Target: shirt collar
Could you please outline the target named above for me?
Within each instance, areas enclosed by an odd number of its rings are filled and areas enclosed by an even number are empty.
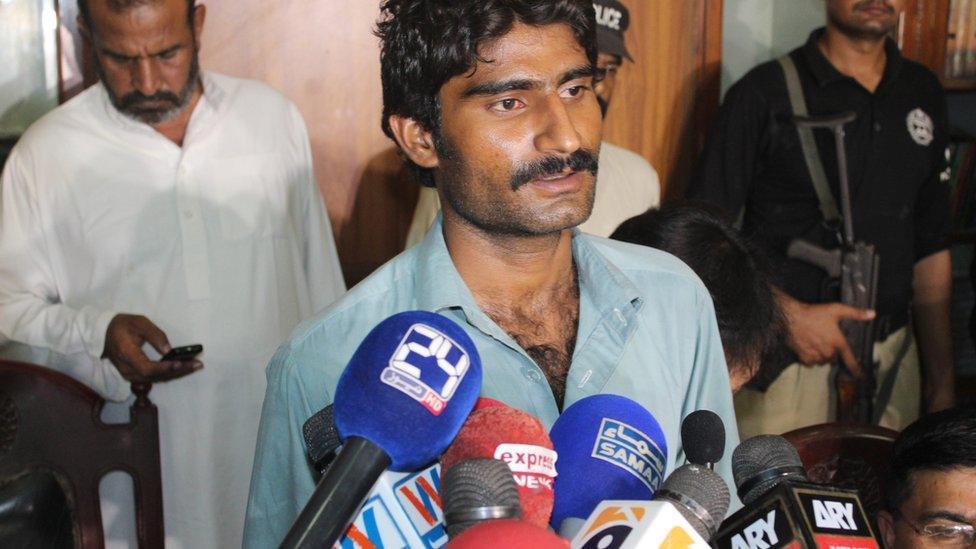
[[[461,278],[449,254],[443,235],[442,214],[438,215],[417,250],[417,267],[415,271],[415,284],[418,306],[422,309],[435,312],[451,308],[460,308],[471,323],[489,334],[498,331],[497,327],[478,306],[469,289]],[[597,309],[595,318],[600,318],[624,308],[640,309],[642,302],[642,293],[621,270],[606,259],[588,239],[592,238],[574,228],[572,246],[579,277],[580,289],[581,327],[583,327],[583,311],[585,307],[592,306]]]
[[[574,229],[573,251],[579,274],[581,298],[585,297],[591,300],[596,309],[605,314],[627,308],[640,309],[643,299],[642,294],[635,284],[620,269],[601,254],[591,240],[593,237],[583,234],[578,229]]]
[[[818,43],[826,28],[821,27],[811,32],[807,41],[801,49],[802,54],[817,84],[822,87],[841,80],[852,80],[849,76],[843,74],[835,68],[822,52]],[[892,81],[898,76],[903,60],[897,45],[891,38],[885,38],[886,64],[882,81],[878,88],[880,91],[887,82]]]
[[[442,216],[439,212],[422,242],[417,246],[417,267],[415,271],[415,285],[418,305],[421,309],[435,312],[448,308],[477,306],[472,295],[457,271],[446,247],[442,229]]]

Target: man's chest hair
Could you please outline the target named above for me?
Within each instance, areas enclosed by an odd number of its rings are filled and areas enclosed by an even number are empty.
[[[482,305],[487,315],[517,342],[536,363],[545,375],[556,396],[561,400],[564,393],[565,379],[570,366],[576,342],[579,308],[578,292],[574,288],[556,299],[541,300],[513,307],[498,307],[488,302]]]
[[[553,295],[537,296],[517,302],[504,301],[487,296],[478,299],[479,304],[488,316],[525,348],[539,346],[548,346],[556,348],[563,348],[567,342],[575,339],[579,308],[579,294],[576,284],[566,286]]]

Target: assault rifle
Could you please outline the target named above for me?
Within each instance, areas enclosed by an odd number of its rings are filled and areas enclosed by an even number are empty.
[[[874,309],[876,304],[877,286],[880,258],[873,245],[855,239],[852,219],[850,191],[844,142],[844,125],[856,119],[856,113],[847,112],[836,116],[815,118],[794,116],[793,121],[801,128],[828,128],[834,131],[839,174],[842,229],[839,248],[829,250],[800,239],[793,240],[787,250],[788,257],[801,260],[823,269],[831,279],[839,281],[841,303],[863,309]],[[874,322],[843,320],[839,325],[861,368],[862,374],[856,377],[842,365],[838,368],[835,380],[837,403],[837,420],[871,424],[873,415],[873,400],[876,389],[875,371],[876,367],[873,358],[874,336]]]

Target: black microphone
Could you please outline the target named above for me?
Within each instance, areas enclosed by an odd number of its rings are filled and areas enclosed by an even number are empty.
[[[806,471],[796,448],[783,437],[774,435],[760,435],[743,442],[733,453],[733,473],[738,493],[743,504],[748,505],[784,481],[798,482],[809,482]]]
[[[774,547],[842,547],[862,549],[879,549],[879,544],[856,491],[810,483],[796,449],[783,437],[772,435],[762,435],[745,440],[733,453],[733,472],[738,493],[745,506],[723,523],[712,544],[719,549],[764,549]]]
[[[710,541],[715,535],[730,505],[730,496],[728,488],[724,480],[712,470],[702,465],[691,463],[678,468],[668,477],[653,498],[656,501],[667,501],[673,505],[703,539]]]
[[[452,539],[470,527],[488,520],[507,519],[519,519],[522,514],[519,491],[510,468],[506,462],[491,458],[472,458],[460,462],[449,468],[443,476],[441,494],[445,516],[445,524],[448,536]]]
[[[723,421],[718,415],[709,410],[698,410],[688,415],[682,423],[681,428],[682,447],[689,462],[705,466],[710,469],[714,469],[714,464],[721,460],[724,454],[726,433]]]
[[[341,439],[333,417],[333,405],[330,404],[309,418],[303,425],[303,436],[305,443],[307,456],[317,471],[322,475],[334,457],[336,452],[341,445]]]
[[[679,547],[707,547],[728,509],[730,497],[726,482],[714,472],[698,464],[685,464],[668,476],[651,501],[629,500],[605,500],[598,505],[578,530],[569,546],[574,549],[597,549],[651,547],[656,548]]]
[[[445,316],[423,311],[411,311],[396,314],[380,322],[363,340],[340,377],[335,392],[333,415],[343,446],[318,483],[315,490],[282,542],[283,548],[332,546],[342,536],[378,480],[387,468],[397,472],[415,471],[429,465],[448,447],[473,407],[481,387],[481,363],[473,342],[462,328]]]

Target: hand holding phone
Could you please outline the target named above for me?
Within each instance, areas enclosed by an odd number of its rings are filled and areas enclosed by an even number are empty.
[[[174,361],[179,362],[183,362],[195,359],[203,350],[203,346],[200,344],[194,344],[172,348],[170,351],[160,358],[160,362]]]
[[[158,361],[151,360],[142,349],[146,342],[159,352],[170,347],[167,336],[158,326],[145,316],[120,313],[111,320],[106,332],[105,348],[102,356],[112,362],[124,379],[134,383],[154,383],[167,381],[191,374],[202,369],[203,365],[194,358],[203,350],[200,344],[171,349]]]

